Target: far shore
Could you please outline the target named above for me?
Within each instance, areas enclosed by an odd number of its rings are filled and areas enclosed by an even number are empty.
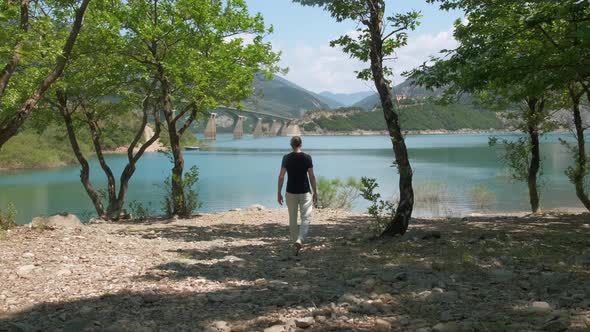
[[[522,134],[521,131],[510,129],[472,129],[466,128],[464,129],[453,130],[439,129],[417,130],[408,130],[404,131],[404,135],[437,135],[460,134]],[[381,131],[353,130],[355,131],[333,131],[311,132],[303,132],[301,136],[388,136],[389,132],[385,130]],[[567,133],[570,131],[566,129],[558,129],[551,132],[552,133]]]

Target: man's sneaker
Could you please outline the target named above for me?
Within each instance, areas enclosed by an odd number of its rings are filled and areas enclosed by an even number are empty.
[[[302,244],[298,242],[297,241],[294,245],[295,252],[295,256],[298,256],[300,251],[302,248]]]

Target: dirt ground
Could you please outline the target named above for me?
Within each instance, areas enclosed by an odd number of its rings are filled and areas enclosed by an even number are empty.
[[[287,237],[287,210],[255,209],[199,216],[191,220],[116,224],[93,224],[79,227],[40,230],[22,227],[5,234],[0,241],[0,331],[304,331],[590,331],[590,215],[549,213],[541,216],[487,216],[432,220],[414,220],[409,233],[402,238],[371,240],[371,221],[368,217],[335,210],[316,211],[308,240],[300,256],[295,257]]]

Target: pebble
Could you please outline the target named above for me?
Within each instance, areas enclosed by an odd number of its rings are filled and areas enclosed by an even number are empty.
[[[359,304],[363,301],[362,300],[353,294],[349,293],[345,293],[339,298],[338,302],[341,303],[355,304]]]
[[[302,318],[296,318],[295,321],[295,325],[299,328],[305,329],[309,327],[314,324],[315,321],[313,317],[306,317]]]
[[[427,327],[422,327],[417,329],[416,328],[415,332],[431,332],[432,330],[431,328]]]
[[[273,326],[266,328],[262,331],[267,332],[285,332],[289,331],[289,327],[284,325],[273,325]]]
[[[454,322],[450,322],[448,323],[439,323],[432,327],[432,331],[435,332],[458,332],[461,330],[458,324]]]
[[[29,252],[25,253],[23,253],[22,256],[24,258],[34,258],[34,254]]]
[[[73,272],[69,269],[65,268],[63,269],[61,269],[55,273],[57,274],[55,275],[60,276],[71,275],[72,273]]]
[[[379,318],[378,317],[375,321],[375,327],[379,328],[380,329],[387,330],[391,329],[391,323],[383,319]]]

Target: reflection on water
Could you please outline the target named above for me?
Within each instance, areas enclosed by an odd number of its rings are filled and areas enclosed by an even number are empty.
[[[494,200],[482,208],[488,211],[524,211],[529,209],[526,184],[513,182],[508,172],[499,160],[501,147],[489,148],[487,134],[427,135],[408,136],[407,141],[413,168],[417,195],[432,196],[416,204],[416,215],[460,215],[482,209],[470,193],[474,187],[484,188],[494,195]],[[222,135],[205,150],[186,152],[185,161],[187,169],[196,164],[200,169],[199,197],[204,203],[202,212],[220,211],[257,204],[276,208],[276,181],[282,155],[288,152],[289,139],[284,137],[233,140],[230,135]],[[342,137],[304,137],[304,150],[313,156],[316,174],[329,178],[340,178],[369,176],[378,180],[382,194],[393,199],[397,191],[397,172],[392,165],[393,155],[389,138],[382,136],[346,136]],[[93,209],[79,181],[79,167],[72,166],[54,170],[16,172],[0,174],[0,207],[14,201],[19,213],[19,223],[28,222],[34,216],[68,211],[88,217],[92,215]],[[541,200],[544,208],[582,207],[576,198],[572,186],[563,172],[571,162],[570,156],[558,142],[559,135],[553,134],[544,138],[542,151],[544,162],[544,184]],[[171,168],[166,156],[155,153],[146,155],[140,162],[130,185],[128,202],[135,201],[160,209],[162,193],[161,185]],[[93,160],[91,178],[100,187],[104,187],[106,181],[97,164]],[[108,160],[115,172],[120,172],[126,163],[125,156],[109,156]],[[437,195],[419,192],[440,185]],[[358,201],[355,207],[360,210],[366,208],[366,202]]]

